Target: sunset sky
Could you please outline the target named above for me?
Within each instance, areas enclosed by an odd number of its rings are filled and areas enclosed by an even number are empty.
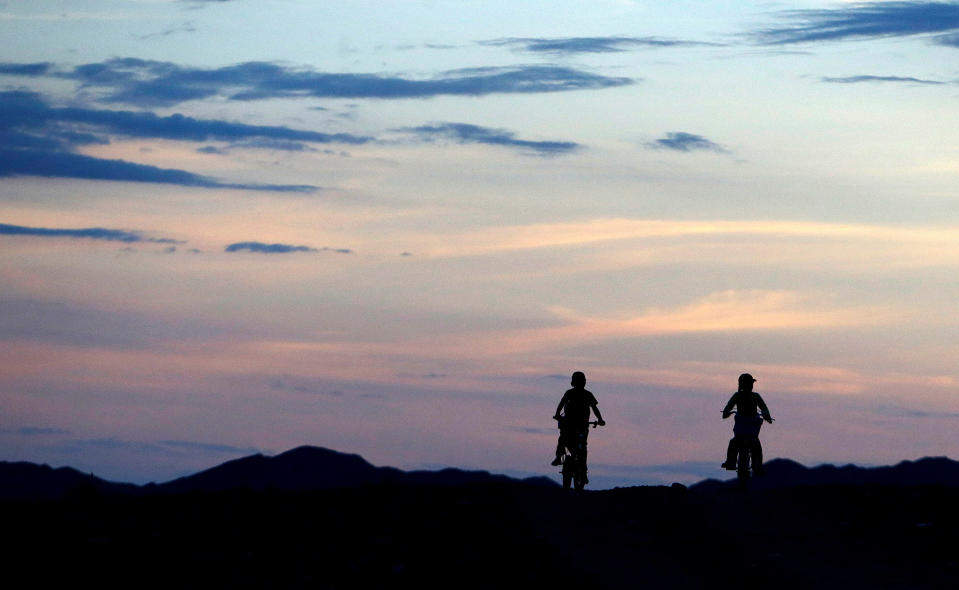
[[[6,0],[0,8],[0,460],[68,465],[116,481],[164,481],[252,453],[275,454],[306,443],[362,455],[372,463],[409,469],[451,466],[520,475],[548,475],[557,432],[551,416],[573,370],[583,370],[609,425],[590,436],[593,487],[696,481],[719,472],[732,424],[719,416],[741,372],[750,372],[778,422],[762,431],[766,455],[804,462],[886,464],[929,455],[959,456],[959,2],[587,1]]]

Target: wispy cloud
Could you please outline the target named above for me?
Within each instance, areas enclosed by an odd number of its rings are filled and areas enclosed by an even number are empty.
[[[167,238],[157,238],[145,237],[141,232],[101,228],[85,228],[75,229],[30,227],[4,224],[0,223],[0,235],[37,236],[42,237],[59,238],[63,237],[125,242],[125,243],[142,242],[163,243],[172,244],[181,242]]]
[[[182,345],[190,342],[222,337],[227,332],[220,326],[194,319],[186,319],[79,304],[57,300],[31,299],[0,295],[0,341],[13,342],[49,343],[59,347],[105,350],[110,349],[129,351],[162,348],[172,341]]]
[[[549,309],[558,324],[550,326],[437,336],[403,342],[403,354],[421,354],[425,356],[450,355],[502,357],[561,349],[597,342],[659,337],[669,335],[796,331],[815,329],[819,330],[883,324],[898,320],[899,316],[882,307],[858,306],[834,306],[831,302],[817,296],[788,291],[750,290],[728,290],[715,293],[681,306],[647,308],[636,313],[607,316],[585,314],[571,309],[556,307]]]
[[[256,241],[248,241],[230,244],[225,248],[225,252],[240,252],[244,251],[269,254],[278,254],[300,252],[329,252],[343,254],[351,254],[353,250],[347,249],[338,249],[326,247],[320,248],[316,248],[300,245],[291,245],[279,243],[274,243],[270,244]]]
[[[145,453],[155,453],[163,450],[160,446],[154,443],[127,440],[110,437],[105,437],[101,438],[94,438],[78,439],[63,441],[63,451],[78,454],[89,451],[93,449],[105,449],[112,450],[133,451]]]
[[[828,83],[853,84],[856,83],[906,83],[926,85],[942,85],[946,82],[922,79],[911,77],[887,76],[865,75],[856,75],[858,76],[840,77],[823,77],[820,81]]]
[[[11,434],[30,437],[37,436],[56,436],[69,435],[73,434],[71,431],[59,428],[47,427],[27,426],[13,429],[0,429],[0,433]]]
[[[156,33],[141,35],[136,35],[135,38],[142,40],[146,40],[169,37],[178,33],[194,33],[198,30],[193,22],[186,22],[180,25],[168,28],[160,32]]]
[[[710,151],[720,153],[729,153],[728,149],[700,135],[683,132],[670,132],[665,135],[667,136],[645,144],[649,147],[655,149],[666,149],[674,151],[686,152],[699,151]]]
[[[45,75],[75,80],[85,89],[101,91],[100,101],[146,107],[175,105],[182,102],[219,96],[234,100],[254,100],[291,97],[404,99],[442,96],[481,96],[495,94],[542,93],[609,88],[633,84],[632,78],[606,76],[572,68],[550,65],[528,65],[508,67],[483,67],[451,70],[427,79],[370,73],[330,73],[263,62],[249,62],[212,69],[184,67],[173,63],[129,58],[116,58],[102,62],[85,64],[69,69],[55,70],[47,64],[4,64],[8,75],[17,75],[25,65],[34,66],[18,74],[34,76]]]
[[[673,309],[652,309],[635,317],[607,318],[584,316],[570,310],[556,308],[554,312],[571,323],[575,329],[588,337],[642,336],[673,333],[771,330],[778,330],[811,327],[842,326],[870,324],[880,317],[876,309],[833,309],[819,304],[808,297],[797,293],[781,291],[745,290],[730,290],[716,293],[685,306]]]
[[[442,122],[423,126],[402,128],[399,131],[413,134],[426,141],[434,141],[438,139],[444,139],[462,143],[472,143],[517,148],[540,155],[556,155],[570,153],[581,146],[574,142],[519,140],[514,132],[503,129],[498,129],[463,123]]]
[[[261,453],[260,449],[253,447],[240,447],[229,445],[179,440],[163,440],[158,444],[168,447],[190,451],[198,451],[208,453],[219,453],[235,455],[249,455]]]
[[[596,53],[615,53],[645,48],[690,47],[716,45],[711,43],[656,37],[641,37],[608,36],[604,37],[530,38],[515,37],[489,40],[478,43],[489,46],[506,46],[523,51],[537,53],[547,53],[555,55],[566,55]]]
[[[841,8],[784,11],[780,14],[789,24],[779,27],[772,27],[755,32],[752,37],[759,43],[769,45],[783,45],[787,44],[922,35],[941,33],[950,35],[938,38],[937,42],[949,45],[953,44],[955,31],[959,30],[959,4],[952,2],[926,2],[892,1],[855,3]]]
[[[710,221],[651,220],[620,218],[586,220],[574,223],[548,223],[489,228],[451,235],[437,234],[419,238],[416,249],[434,257],[450,257],[483,254],[516,250],[581,245],[620,240],[676,238],[700,236],[786,236],[825,240],[864,241],[876,241],[893,242],[901,245],[918,244],[925,250],[952,252],[959,246],[959,233],[952,227],[937,229],[918,227],[904,227],[858,224],[824,223],[791,221]]]
[[[149,112],[118,111],[77,108],[55,108],[48,105],[38,93],[25,91],[0,92],[0,177],[18,175],[159,183],[198,187],[293,192],[310,192],[319,188],[311,185],[284,185],[224,182],[183,170],[168,169],[120,160],[103,159],[77,153],[77,149],[85,145],[110,143],[112,138],[124,137],[202,142],[218,140],[240,145],[246,142],[280,142],[272,145],[288,147],[304,142],[327,143],[365,143],[373,138],[341,134],[329,134],[271,126],[256,126],[224,121],[197,119],[180,115],[161,117]]]
[[[108,160],[72,153],[36,150],[20,150],[0,149],[0,176],[34,176],[52,178],[74,178],[94,180],[158,183],[205,188],[219,188],[289,192],[311,192],[318,189],[314,185],[283,185],[222,182],[182,170],[169,169],[117,160]]]
[[[890,405],[881,405],[874,408],[873,411],[878,414],[898,418],[914,418],[918,419],[929,418],[939,418],[952,419],[959,418],[959,413],[953,412],[933,411]]]
[[[32,76],[43,76],[49,74],[54,69],[54,64],[47,62],[38,62],[36,63],[19,64],[9,63],[0,63],[0,75],[21,76],[31,77]]]
[[[299,130],[281,126],[260,126],[220,120],[198,119],[178,114],[162,117],[150,112],[50,107],[39,93],[22,91],[0,92],[0,130],[12,130],[39,135],[65,144],[107,142],[110,136],[155,139],[166,139],[195,142],[218,141],[274,141],[361,144],[373,141],[372,137],[342,133],[330,134],[306,130]]]
[[[317,395],[328,397],[341,397],[345,393],[327,380],[320,380],[313,378],[307,378],[291,375],[284,375],[269,379],[269,384],[270,388],[277,391],[289,392],[293,393]]]

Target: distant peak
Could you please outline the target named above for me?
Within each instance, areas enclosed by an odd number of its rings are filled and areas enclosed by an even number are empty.
[[[323,447],[304,445],[289,450],[275,456],[272,458],[277,460],[302,459],[330,459],[334,458],[341,459],[346,459],[368,463],[364,458],[357,454],[353,454],[345,453]]]

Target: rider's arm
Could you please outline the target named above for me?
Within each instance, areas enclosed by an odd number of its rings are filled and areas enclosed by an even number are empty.
[[[737,394],[733,394],[733,395],[728,402],[723,410],[722,416],[724,420],[731,415],[732,408],[736,405]]]
[[[603,419],[601,414],[598,408],[598,405],[594,404],[591,407],[594,414],[598,420],[599,424],[601,425],[605,425],[605,420]]]
[[[555,412],[554,417],[558,419],[563,408],[566,403],[568,397],[564,394],[559,403],[557,407]]]
[[[771,423],[773,419],[772,418],[767,406],[761,396],[757,393],[755,393],[757,400],[757,404],[762,414],[764,420]]]

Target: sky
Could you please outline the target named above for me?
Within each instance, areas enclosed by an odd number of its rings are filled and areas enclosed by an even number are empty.
[[[550,475],[557,432],[551,417],[573,371],[583,371],[608,424],[589,438],[592,488],[718,478],[732,424],[720,415],[742,372],[750,372],[777,422],[763,429],[764,454],[806,463],[888,464],[924,456],[959,456],[959,116],[959,2],[555,1],[5,0],[0,9],[0,460],[69,465],[114,481],[165,481],[242,456],[316,444],[407,470],[451,466],[524,476]]]

